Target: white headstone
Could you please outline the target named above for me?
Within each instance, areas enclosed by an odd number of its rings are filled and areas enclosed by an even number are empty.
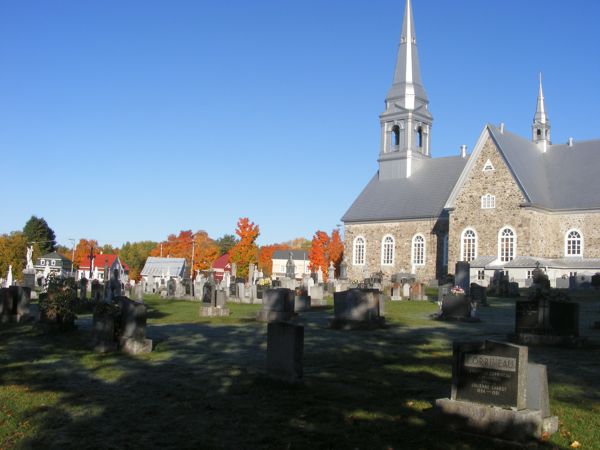
[[[323,283],[323,272],[320,266],[317,271],[317,282],[319,283]]]
[[[12,286],[13,282],[12,265],[9,265],[8,273],[7,274],[6,287]]]
[[[402,287],[402,296],[405,298],[409,298],[410,296],[410,286],[408,283],[404,283]]]

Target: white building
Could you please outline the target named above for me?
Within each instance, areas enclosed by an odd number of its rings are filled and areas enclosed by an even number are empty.
[[[304,250],[278,250],[273,253],[272,260],[272,278],[275,279],[279,277],[286,277],[287,270],[286,267],[291,254],[295,269],[295,279],[301,279],[306,274],[310,274],[309,264],[308,251]]]

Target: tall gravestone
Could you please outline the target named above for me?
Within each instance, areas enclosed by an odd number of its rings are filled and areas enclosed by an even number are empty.
[[[470,292],[470,264],[465,261],[457,261],[455,267],[455,285],[463,289],[466,296],[469,296]]]
[[[458,428],[464,428],[484,434],[520,441],[541,437],[545,433],[554,433],[558,428],[558,419],[550,415],[546,371],[544,366],[528,363],[528,347],[493,341],[483,342],[455,342],[453,347],[452,385],[450,399],[437,399],[436,408],[441,415],[445,424]]]
[[[304,335],[304,327],[299,325],[283,322],[273,322],[268,324],[267,335],[267,373],[270,377],[289,382],[296,382],[301,380],[303,376],[303,357]]]

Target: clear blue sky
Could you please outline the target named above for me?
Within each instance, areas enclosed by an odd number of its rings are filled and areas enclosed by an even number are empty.
[[[355,1],[326,0],[186,1],[55,1],[0,0],[0,149],[2,174],[0,234],[21,228],[32,214],[44,217],[57,234],[58,242],[69,245],[68,238],[88,237],[117,246],[126,241],[159,240],[182,229],[204,229],[215,238],[234,231],[237,218],[246,215],[261,226],[261,244],[303,236],[310,238],[316,229],[331,230],[376,170],[379,141],[379,116],[391,82],[405,0]],[[422,75],[433,115],[432,152],[434,156],[458,154],[461,143],[472,148],[485,123],[505,122],[508,130],[528,136],[537,96],[537,73],[543,71],[545,94],[555,142],[600,138],[600,26],[600,2],[544,0],[413,0]]]

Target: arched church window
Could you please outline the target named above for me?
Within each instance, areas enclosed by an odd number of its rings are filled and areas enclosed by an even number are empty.
[[[394,256],[395,244],[393,236],[385,236],[382,242],[382,262],[381,260],[382,265],[394,265]]]
[[[501,229],[499,235],[499,257],[501,262],[508,262],[513,260],[515,256],[516,251],[516,236],[514,231],[510,227],[506,227]]]
[[[565,252],[566,256],[582,256],[583,252],[582,253],[583,242],[581,234],[578,230],[573,229],[566,232],[565,248]]]
[[[365,251],[366,243],[364,237],[358,236],[360,237],[355,238],[354,242],[353,257],[353,265],[365,265]]]
[[[400,129],[398,125],[394,125],[392,129],[392,136],[393,134],[392,145],[395,146],[399,146],[400,144]]]
[[[420,125],[417,130],[417,138],[418,148],[422,148],[423,146],[423,129]]]
[[[414,235],[412,243],[412,265],[425,265],[425,238],[421,235]]]
[[[469,262],[473,260],[477,257],[477,237],[475,231],[472,229],[465,229],[462,234],[461,241],[461,260]]]

